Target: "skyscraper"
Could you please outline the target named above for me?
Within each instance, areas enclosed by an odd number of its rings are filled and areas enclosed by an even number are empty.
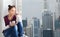
[[[48,9],[48,5],[47,0],[44,0],[44,9]]]
[[[56,0],[57,4],[57,6],[58,16],[60,16],[60,0]]]
[[[31,25],[26,27],[26,31],[25,32],[28,37],[32,37],[32,26]]]
[[[25,32],[25,33],[28,37],[32,37],[32,26],[30,22],[31,22],[30,19],[27,19],[23,21],[26,23],[23,24]]]
[[[60,30],[58,29],[59,30],[55,30],[54,33],[54,37],[60,37]]]
[[[58,17],[55,21],[55,30],[59,30],[58,29],[60,30],[60,0],[56,0],[57,4],[58,9],[57,7],[58,15]]]
[[[59,30],[58,29],[60,30],[60,15],[59,18],[55,20],[55,30]]]
[[[33,32],[32,30],[33,37],[40,37],[41,36],[40,33],[40,20],[38,18],[34,17],[33,16],[32,24],[32,28]]]
[[[23,27],[27,27],[27,18],[26,20],[22,20],[23,24]]]
[[[53,37],[53,30],[43,30],[43,37]]]
[[[45,30],[49,29],[53,30],[53,17],[51,12],[49,11],[44,11],[43,16],[42,14],[42,18],[43,30]]]

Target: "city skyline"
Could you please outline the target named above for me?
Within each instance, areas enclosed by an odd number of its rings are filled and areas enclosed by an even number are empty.
[[[47,4],[48,8],[47,7],[47,11],[49,11],[53,13],[56,13],[57,18],[58,16],[58,12],[57,8],[58,10],[58,5],[56,0],[46,0],[46,2],[45,4],[45,0],[23,0],[22,5],[22,16],[24,20],[26,17],[30,19],[30,18],[35,17],[39,18],[40,20],[41,26],[42,24],[42,13],[46,10],[43,8],[47,5],[44,5]]]

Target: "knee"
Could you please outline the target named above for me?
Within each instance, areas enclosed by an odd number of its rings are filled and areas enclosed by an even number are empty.
[[[12,27],[12,29],[17,31],[17,26],[16,25]]]

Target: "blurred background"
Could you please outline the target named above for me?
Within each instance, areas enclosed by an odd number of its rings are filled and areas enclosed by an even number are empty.
[[[3,16],[4,16],[8,13],[7,10],[9,4],[14,5],[16,5],[16,7],[18,11],[22,17],[21,16],[23,25],[25,35],[27,35],[24,37],[60,37],[60,0],[0,0],[0,25],[1,23],[0,28],[0,36],[3,37],[3,36],[1,32],[3,31],[1,31],[3,28],[3,24],[4,24],[3,20]]]
[[[25,34],[29,37],[60,37],[60,0],[22,0],[22,12],[23,20],[23,24],[25,32]]]

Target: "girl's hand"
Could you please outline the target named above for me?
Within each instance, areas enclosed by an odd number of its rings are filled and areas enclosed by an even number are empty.
[[[16,15],[19,15],[19,13],[20,12],[16,11]]]
[[[10,26],[15,26],[16,25],[15,21],[12,21],[10,24]]]

